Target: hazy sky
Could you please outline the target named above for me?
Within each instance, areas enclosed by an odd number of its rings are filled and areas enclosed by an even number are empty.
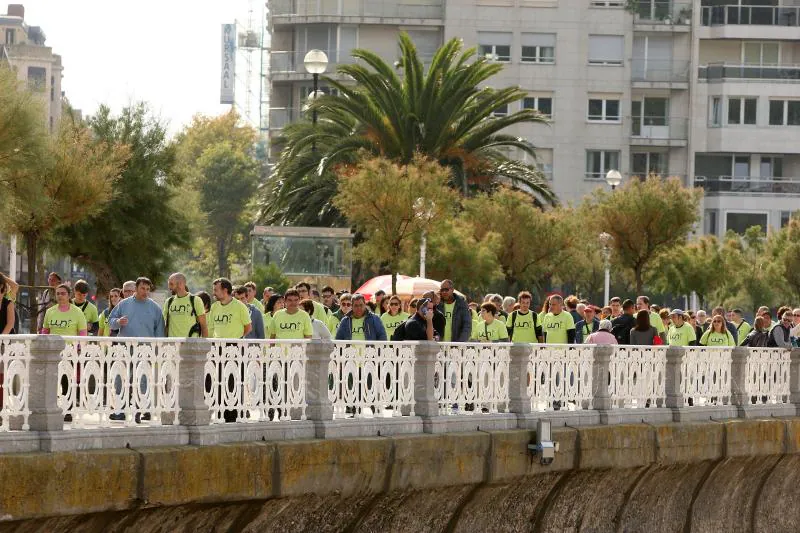
[[[151,103],[153,109],[169,122],[170,132],[177,132],[197,113],[218,114],[226,111],[230,106],[219,105],[221,24],[238,21],[247,24],[249,0],[17,0],[10,3],[24,3],[26,23],[42,27],[47,37],[46,44],[61,56],[64,67],[63,88],[72,104],[87,114],[92,114],[102,102],[116,110],[133,101],[143,100]],[[252,0],[258,22],[263,2]],[[4,13],[8,0],[0,0],[0,13]]]

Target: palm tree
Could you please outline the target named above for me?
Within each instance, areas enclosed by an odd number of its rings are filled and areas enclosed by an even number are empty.
[[[344,224],[344,218],[332,205],[331,200],[336,193],[337,174],[343,172],[363,157],[384,156],[406,165],[420,152],[450,168],[452,173],[451,185],[468,196],[470,189],[490,189],[501,183],[528,193],[535,205],[557,205],[557,199],[536,167],[511,159],[507,153],[515,148],[535,159],[535,148],[529,141],[502,131],[517,124],[548,122],[538,111],[526,109],[500,116],[494,114],[527,95],[518,86],[499,89],[480,86],[503,69],[502,65],[476,55],[475,48],[463,51],[460,39],[452,39],[438,50],[426,73],[412,40],[404,32],[399,39],[401,58],[394,67],[369,50],[357,49],[351,53],[358,63],[338,66],[338,72],[356,82],[341,82],[325,77],[325,82],[339,94],[318,97],[308,106],[317,109],[319,120],[316,127],[306,120],[286,126],[277,142],[283,147],[279,160],[262,188],[261,218],[270,224],[327,225]]]

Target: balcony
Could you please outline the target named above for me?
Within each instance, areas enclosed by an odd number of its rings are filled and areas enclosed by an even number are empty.
[[[800,81],[800,65],[745,65],[722,63],[711,63],[707,65],[699,67],[699,72],[698,76],[701,81],[714,82],[719,82],[729,80],[743,81],[746,80],[770,80],[782,82],[795,82]]]
[[[683,118],[636,116],[631,118],[631,144],[638,146],[670,146],[679,147],[687,145],[688,135],[688,119]]]
[[[288,124],[299,120],[304,117],[301,108],[292,107],[287,108],[269,108],[269,115],[268,130],[280,130]]]
[[[668,31],[688,31],[691,24],[692,10],[692,6],[691,2],[674,2],[670,0],[639,0],[635,8],[634,17],[634,23],[637,27],[637,30],[644,29],[651,31],[667,30]],[[647,28],[640,28],[641,25],[648,26]]]
[[[690,65],[688,60],[652,60],[634,57],[632,61],[631,78],[633,88],[688,89],[690,73]]]
[[[396,21],[412,21],[416,24],[423,24],[427,21],[434,25],[440,25],[444,15],[444,8],[442,0],[410,0],[402,1],[378,0],[270,0],[269,7],[273,24],[289,24],[323,22],[336,22],[381,23],[383,19],[396,19]]]
[[[765,178],[753,177],[715,176],[717,177],[695,176],[695,186],[703,188],[707,195],[738,195],[751,196],[774,195],[800,195],[800,178],[796,177]]]
[[[752,25],[771,26],[800,27],[800,7],[780,6],[725,5],[717,6],[701,7],[701,25],[706,26],[735,25]]]
[[[307,50],[301,51],[274,51],[270,53],[270,72],[274,81],[277,77],[280,79],[302,79],[311,78],[311,74],[306,72],[304,64],[304,60]],[[327,71],[328,76],[335,73],[337,65],[354,63],[355,61],[350,54],[350,50],[324,50],[329,60]]]

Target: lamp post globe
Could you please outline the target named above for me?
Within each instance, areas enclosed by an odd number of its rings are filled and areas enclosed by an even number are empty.
[[[618,170],[614,170],[612,169],[607,172],[605,179],[607,183],[612,187],[612,191],[620,184],[622,180],[622,176]]]
[[[313,78],[313,98],[308,98],[311,101],[318,96],[318,76],[326,71],[328,63],[328,58],[324,51],[313,49],[306,53],[304,60],[304,66],[307,72],[312,74]],[[316,127],[317,119],[317,110],[314,106],[312,109],[312,124]],[[312,139],[312,152],[316,152],[316,142]]]

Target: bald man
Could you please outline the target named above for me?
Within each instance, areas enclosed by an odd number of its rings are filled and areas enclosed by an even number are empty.
[[[441,282],[439,294],[442,300],[437,304],[437,310],[444,315],[446,322],[445,328],[442,340],[445,342],[468,342],[471,336],[472,324],[472,320],[468,305],[465,299],[455,293],[453,281],[446,279]]]
[[[165,325],[165,333],[167,337],[176,337],[180,338],[193,337],[208,337],[208,333],[205,309],[201,298],[188,292],[186,285],[186,277],[181,272],[171,274],[168,280],[168,287],[172,294],[166,301],[163,308],[163,314]]]

